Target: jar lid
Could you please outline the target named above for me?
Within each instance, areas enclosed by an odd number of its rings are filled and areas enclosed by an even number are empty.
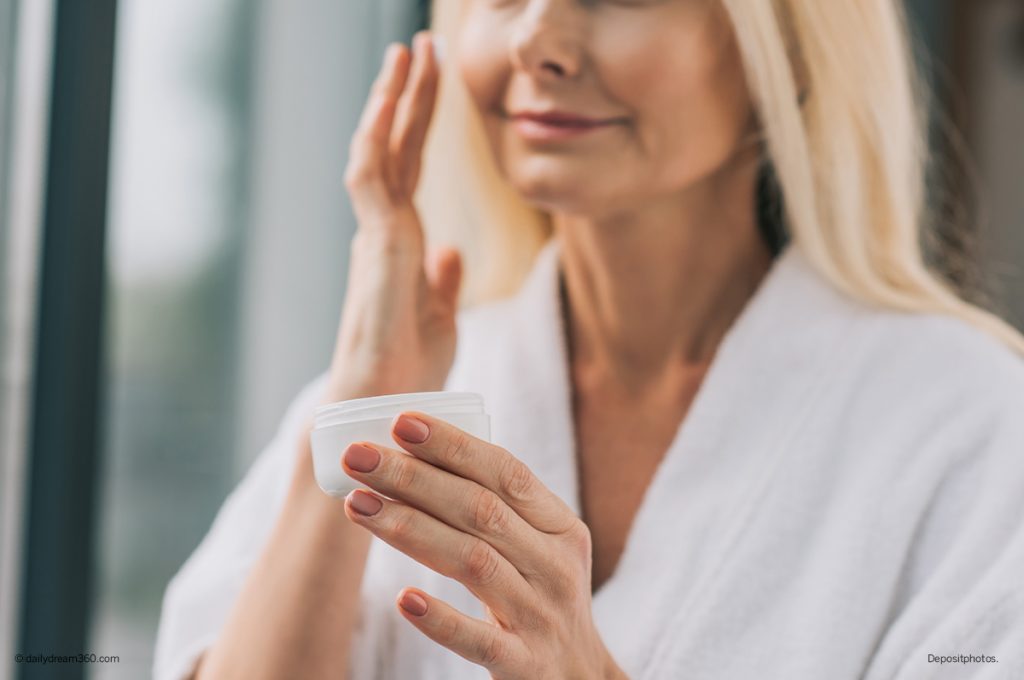
[[[385,395],[359,398],[317,406],[314,412],[314,426],[318,427],[381,418],[391,418],[404,410],[416,410],[431,415],[442,415],[484,413],[483,396],[477,393],[465,392],[434,391]]]

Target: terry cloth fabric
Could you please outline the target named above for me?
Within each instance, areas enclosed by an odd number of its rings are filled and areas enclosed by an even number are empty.
[[[1024,362],[1004,346],[956,318],[878,310],[843,296],[813,270],[796,244],[784,249],[722,341],[692,405],[647,489],[617,569],[592,599],[596,626],[619,664],[635,680],[855,679],[877,680],[1024,679]],[[579,512],[571,397],[559,286],[559,242],[547,243],[517,296],[459,312],[457,355],[445,388],[482,393],[492,424],[492,440],[523,459],[545,484]],[[207,536],[166,588],[153,670],[157,680],[186,678],[199,655],[215,640],[246,574],[265,543],[285,496],[296,439],[327,381],[324,373],[298,394],[273,439],[223,506]],[[474,616],[484,617],[483,607],[467,590],[374,538],[360,597],[361,622],[353,641],[350,678],[418,680],[487,679],[487,672],[428,640],[395,612],[394,597],[405,585],[417,586]],[[994,658],[988,662],[937,661],[959,655]]]

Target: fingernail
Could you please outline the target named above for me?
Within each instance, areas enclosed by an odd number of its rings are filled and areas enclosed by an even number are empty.
[[[399,601],[400,606],[407,612],[417,617],[422,616],[427,613],[427,604],[424,598],[413,592],[407,592],[402,595]]]
[[[443,63],[445,58],[445,43],[444,36],[437,34],[432,34],[433,52],[434,50],[435,57],[438,63]]]
[[[378,498],[368,493],[358,490],[354,490],[349,497],[349,501],[353,509],[359,514],[366,516],[372,516],[379,512],[383,504]]]
[[[380,453],[376,450],[363,444],[353,443],[344,451],[343,458],[345,464],[352,469],[358,472],[368,473],[373,471],[379,465],[381,457]]]
[[[413,443],[421,443],[425,441],[429,435],[429,429],[426,424],[419,420],[410,416],[400,415],[394,426],[395,433],[404,440]]]

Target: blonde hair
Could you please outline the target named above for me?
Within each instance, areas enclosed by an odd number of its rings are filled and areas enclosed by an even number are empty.
[[[922,228],[927,222],[925,178],[930,156],[927,141],[927,97],[916,67],[904,14],[894,0],[859,0],[855,2],[823,2],[819,0],[720,0],[731,17],[767,152],[784,199],[786,228],[815,268],[840,290],[860,300],[894,310],[951,315],[963,319],[1024,354],[1024,336],[998,316],[961,298],[951,283],[928,266],[922,246]],[[463,0],[435,0],[431,27],[449,46],[438,103],[425,155],[423,179],[417,195],[429,241],[455,242],[462,248],[466,267],[462,304],[470,305],[514,293],[552,229],[550,216],[526,204],[495,167],[479,118],[472,106],[452,58],[464,5]]]

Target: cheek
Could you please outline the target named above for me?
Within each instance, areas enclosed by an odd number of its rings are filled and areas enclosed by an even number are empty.
[[[675,183],[707,174],[721,165],[735,152],[750,121],[751,106],[739,55],[731,38],[718,36],[714,30],[705,30],[687,35],[657,33],[646,40],[630,40],[603,52],[617,55],[617,60],[607,63],[608,82],[616,84],[615,96],[632,107],[638,151],[650,162],[650,172],[670,175],[666,179]]]
[[[463,23],[459,36],[456,55],[458,71],[472,101],[485,116],[495,112],[501,104],[501,98],[507,82],[509,73],[508,56],[503,50],[501,39],[502,26],[494,21],[471,14]]]

